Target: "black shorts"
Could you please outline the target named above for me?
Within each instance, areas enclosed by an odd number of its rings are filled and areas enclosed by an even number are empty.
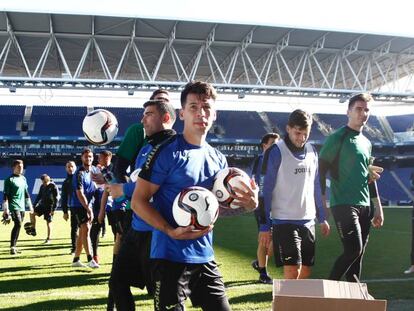
[[[152,232],[150,231],[138,231],[131,229],[125,234],[118,254],[113,264],[110,283],[115,285],[120,283],[141,288],[147,287],[148,293],[153,294],[154,290],[154,284],[152,274],[152,262],[150,258],[150,252]]]
[[[154,275],[155,285],[154,310],[183,310],[184,302],[188,296],[191,299],[193,306],[201,306],[203,310],[216,311],[230,310],[230,308],[225,291],[225,287],[218,269],[217,264],[213,261],[202,264],[191,264],[181,263],[160,259],[154,259]]]
[[[88,219],[88,214],[85,208],[83,207],[78,207],[74,208],[71,208],[71,212],[74,216],[79,227],[83,224],[88,222],[89,218]]]
[[[264,199],[263,198],[259,198],[259,202],[258,206],[254,211],[254,215],[255,217],[258,230],[259,232],[260,230],[260,225],[262,224],[266,224],[267,222],[267,220],[265,216],[264,201]]]
[[[126,231],[124,231],[124,222],[126,217],[125,214],[126,213],[125,210],[117,209],[119,210],[114,210],[111,212],[115,228],[117,234],[121,234],[121,236],[124,232],[128,232]]]
[[[51,209],[43,206],[41,205],[37,205],[34,209],[35,214],[40,217],[41,216],[43,215],[45,220],[48,222],[51,222],[53,217],[52,217],[51,213]]]
[[[115,219],[112,211],[110,210],[108,211],[106,211],[107,219],[108,219],[108,223],[111,227],[114,226],[115,226]]]
[[[315,224],[308,228],[308,227],[302,225],[290,224],[281,224],[277,225],[273,225],[273,241],[275,262],[278,267],[286,265],[298,265],[313,266],[315,257]]]
[[[25,213],[24,211],[10,211],[10,214],[12,219],[14,223],[19,223],[21,225],[24,219]]]

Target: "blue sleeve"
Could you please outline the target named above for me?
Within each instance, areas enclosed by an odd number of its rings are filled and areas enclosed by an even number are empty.
[[[270,218],[272,195],[273,190],[276,184],[278,171],[281,163],[281,155],[280,150],[277,145],[273,145],[267,152],[269,154],[265,154],[263,162],[264,176],[263,195],[265,212],[267,223],[260,225],[260,231],[269,231],[271,227],[271,220]]]
[[[319,170],[317,169],[315,177],[314,186],[314,196],[315,200],[316,212],[318,220],[319,223],[323,223],[326,219],[325,211],[324,211],[322,203],[322,198],[321,193],[322,195],[319,179]]]
[[[123,183],[123,191],[125,196],[129,199],[131,199],[135,188],[136,183],[134,182]]]

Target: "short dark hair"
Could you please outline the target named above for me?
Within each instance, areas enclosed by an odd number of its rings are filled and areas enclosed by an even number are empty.
[[[146,102],[145,102],[143,106],[145,108],[147,108],[149,106],[155,106],[158,112],[162,115],[166,114],[167,113],[169,114],[172,121],[172,123],[174,123],[176,119],[176,114],[175,110],[173,106],[170,102],[166,102],[161,100],[150,100]]]
[[[309,113],[305,111],[300,109],[295,109],[289,116],[288,122],[288,126],[292,128],[296,126],[300,128],[301,129],[306,129],[311,127],[313,121],[312,117]]]
[[[91,149],[89,148],[84,148],[82,152],[81,151],[81,156],[82,156],[86,153],[93,153]]]
[[[166,94],[169,98],[169,92],[167,90],[163,89],[158,89],[156,90],[152,93],[152,94],[150,98],[150,100],[154,100],[157,95],[160,94]]]
[[[186,84],[182,92],[181,93],[180,102],[181,100],[181,106],[184,108],[187,98],[188,94],[194,94],[216,100],[217,96],[217,93],[214,87],[210,84],[206,82],[198,81],[194,81],[196,82],[190,82]]]
[[[12,164],[12,168],[13,168],[18,165],[22,164],[23,166],[23,161],[19,159],[15,160],[14,160]]]
[[[112,157],[112,152],[108,150],[102,150],[99,154],[106,157]]]
[[[348,109],[351,109],[357,101],[362,101],[366,103],[367,103],[374,100],[371,94],[369,93],[358,93],[360,94],[353,95],[349,100],[348,105]]]
[[[262,146],[268,143],[270,139],[274,139],[277,140],[281,137],[280,136],[278,133],[271,132],[266,134],[262,137],[260,144]]]

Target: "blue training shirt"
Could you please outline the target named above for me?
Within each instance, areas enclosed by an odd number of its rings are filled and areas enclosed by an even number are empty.
[[[146,161],[151,152],[155,152],[157,148],[161,147],[163,143],[166,143],[167,139],[172,137],[176,134],[174,130],[167,129],[154,134],[150,137],[148,137],[148,144],[141,148],[140,152],[137,156],[135,163],[135,170],[140,170]],[[140,231],[152,231],[153,228],[143,220],[134,212],[133,214],[131,226],[133,230]],[[136,182],[131,182],[123,184],[123,190],[125,197],[129,200],[131,200],[133,193],[135,188]]]
[[[288,223],[307,226],[314,224],[314,219],[302,220],[290,220],[270,219],[271,206],[272,200],[272,193],[277,181],[277,177],[281,161],[281,153],[279,147],[275,144],[270,147],[266,152],[266,164],[264,168],[265,169],[263,193],[265,212],[268,215],[266,224],[260,224],[260,231],[269,231],[270,229],[271,223],[278,224]],[[319,178],[318,171],[316,174],[314,183],[315,187],[315,202],[318,215],[318,219],[320,223],[325,222],[325,215],[318,192],[320,193]],[[301,160],[305,158],[306,154],[305,148],[298,150],[291,150],[292,153],[296,158]]]
[[[86,170],[82,165],[76,171],[72,180],[72,184],[73,194],[70,200],[70,206],[73,208],[83,208],[76,194],[76,190],[82,190],[87,200],[88,204],[91,204],[93,200],[95,192],[97,188],[96,184],[92,180],[92,173],[98,173],[99,169],[92,165],[90,170]]]
[[[213,177],[218,171],[227,167],[227,161],[223,154],[205,142],[202,146],[198,146],[187,143],[182,135],[177,135],[155,153],[148,158],[139,175],[142,178],[152,183],[160,186],[158,190],[154,195],[152,204],[161,214],[168,223],[173,227],[177,227],[172,214],[172,208],[173,202],[178,193],[186,187],[195,186],[200,186],[211,189],[213,182]],[[204,236],[193,240],[177,240],[173,239],[161,231],[154,229],[153,231],[151,247],[151,258],[165,259],[176,262],[187,263],[204,263],[214,260],[214,253],[212,245],[213,235],[211,232]]]

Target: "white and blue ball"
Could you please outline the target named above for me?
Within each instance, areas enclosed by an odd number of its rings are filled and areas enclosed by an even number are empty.
[[[215,222],[219,213],[219,204],[216,198],[212,192],[202,187],[193,186],[184,189],[177,195],[174,201],[172,210],[174,219],[177,224],[184,227],[187,226],[192,225],[197,229],[204,229]]]
[[[103,109],[96,109],[87,114],[84,119],[82,125],[83,132],[86,139],[91,143],[95,145],[100,146],[108,144],[113,141],[116,136],[118,132],[118,122],[116,118],[112,113],[107,110]]]

